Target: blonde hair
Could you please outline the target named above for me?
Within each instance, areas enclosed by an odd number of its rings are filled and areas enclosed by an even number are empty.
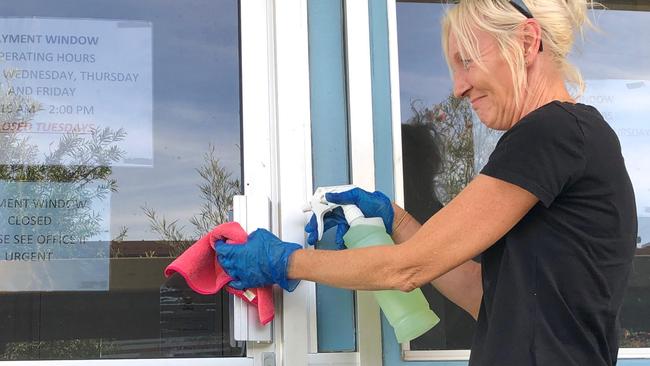
[[[451,65],[448,49],[449,34],[453,33],[457,40],[461,57],[471,59],[484,69],[480,59],[477,37],[474,32],[475,28],[489,33],[496,39],[503,57],[507,63],[512,74],[516,103],[519,104],[520,95],[527,82],[524,53],[519,41],[521,26],[526,17],[506,0],[460,0],[458,4],[447,11],[442,20],[442,45],[447,64]],[[588,10],[598,4],[591,0],[526,0],[524,2],[541,27],[541,41],[543,45],[543,52],[551,55],[569,88],[574,90],[573,97],[578,97],[584,92],[584,82],[578,69],[568,62],[567,57],[573,46],[576,35],[583,36],[583,25],[593,26],[588,17]]]

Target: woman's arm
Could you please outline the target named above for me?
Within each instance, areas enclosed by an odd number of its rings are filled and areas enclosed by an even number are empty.
[[[295,251],[289,259],[288,278],[304,279],[344,288],[373,290],[382,289],[398,289],[404,291],[410,291],[443,275],[481,253],[509,231],[539,200],[527,191],[515,185],[484,175],[479,175],[452,201],[432,217],[409,239],[400,245],[375,247],[340,251],[306,250]]]
[[[481,265],[471,259],[430,282],[436,289],[451,301],[466,311],[477,320],[483,291],[481,277]],[[412,237],[422,226],[419,222],[398,205],[393,204],[393,208],[395,213],[395,218],[392,237],[396,244],[403,243]]]

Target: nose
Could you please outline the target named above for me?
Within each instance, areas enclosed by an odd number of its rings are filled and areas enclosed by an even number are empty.
[[[467,80],[467,72],[464,70],[459,70],[453,73],[453,93],[456,98],[460,98],[466,96],[466,94],[471,88],[471,86]]]

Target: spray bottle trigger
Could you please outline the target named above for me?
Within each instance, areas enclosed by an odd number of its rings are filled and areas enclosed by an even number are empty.
[[[355,188],[355,185],[344,185],[340,186],[318,187],[311,199],[309,205],[309,210],[313,211],[317,221],[318,240],[321,240],[324,232],[324,217],[326,213],[343,205],[328,202],[326,198],[326,193],[331,192],[343,192]]]

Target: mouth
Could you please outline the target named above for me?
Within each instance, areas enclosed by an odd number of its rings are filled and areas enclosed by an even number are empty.
[[[477,97],[470,100],[472,101],[470,101],[473,106],[477,101],[478,101],[485,97],[486,96],[479,96],[481,97]]]

